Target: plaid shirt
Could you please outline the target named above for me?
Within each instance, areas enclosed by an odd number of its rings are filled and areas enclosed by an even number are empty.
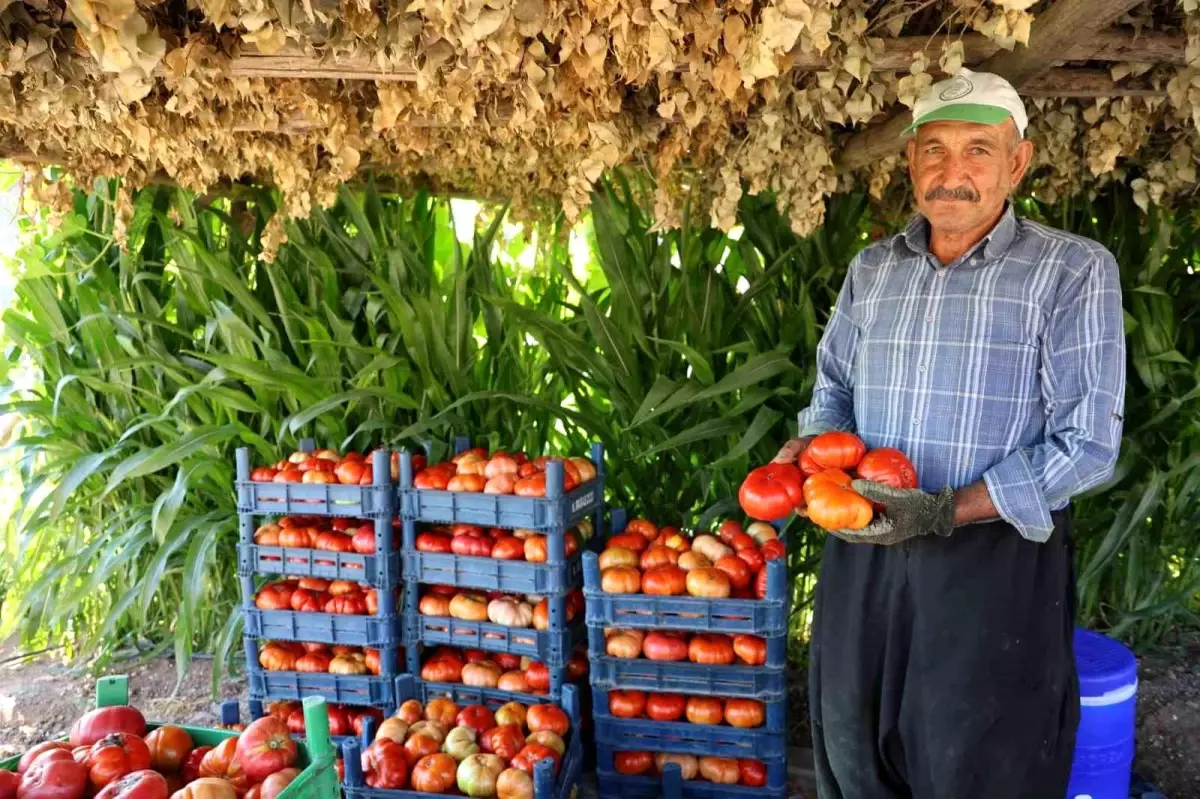
[[[917,469],[921,489],[932,492],[984,480],[1000,516],[1030,540],[1045,541],[1052,533],[1051,511],[1066,507],[1071,497],[1108,479],[1113,473],[1122,433],[1125,374],[1123,314],[1118,268],[1112,255],[1096,242],[1016,217],[1011,205],[987,237],[945,268],[927,249],[927,222],[918,214],[902,233],[866,248],[854,258],[817,351],[817,377],[810,406],[799,414],[801,436],[836,429],[856,432],[870,447],[890,446],[905,452]]]

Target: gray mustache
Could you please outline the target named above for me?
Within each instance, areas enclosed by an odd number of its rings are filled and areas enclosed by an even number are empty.
[[[952,189],[948,189],[942,186],[937,186],[926,193],[925,198],[927,201],[942,200],[960,200],[964,201],[977,202],[979,198],[978,194],[968,187],[957,187]]]

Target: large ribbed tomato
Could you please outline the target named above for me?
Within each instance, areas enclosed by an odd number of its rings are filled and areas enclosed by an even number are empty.
[[[887,485],[899,489],[915,489],[918,485],[915,468],[911,462],[900,450],[886,447],[872,450],[866,453],[856,467],[857,476],[863,479]]]
[[[175,773],[181,768],[185,759],[192,748],[193,743],[190,734],[180,727],[172,725],[162,725],[146,736],[145,741],[150,751],[152,768],[162,773]]]
[[[271,774],[293,765],[298,755],[297,743],[291,738],[286,723],[272,716],[265,716],[251,723],[239,737],[236,749],[236,758],[241,764],[243,770],[253,783],[261,781]]]
[[[835,468],[818,473],[807,479],[804,485],[804,496],[806,501],[808,518],[815,524],[827,530],[844,529],[861,529],[870,523],[874,511],[870,502],[850,488],[850,476]]]
[[[160,774],[152,770],[140,770],[125,775],[110,783],[96,795],[95,799],[167,799],[168,793],[168,785],[166,779]]]
[[[112,733],[123,732],[138,736],[145,734],[145,719],[140,711],[131,706],[111,706],[92,710],[82,716],[72,725],[69,740],[72,747],[90,745]]]
[[[407,783],[409,768],[407,753],[403,746],[389,739],[376,739],[362,754],[362,762],[367,786],[379,789],[403,789]]]
[[[817,436],[811,441],[805,451],[812,463],[823,469],[839,469],[849,471],[856,468],[866,452],[866,445],[859,437],[851,433],[840,431],[830,431]]]
[[[102,738],[93,745],[88,757],[89,778],[92,786],[98,790],[119,778],[136,771],[148,769],[151,761],[150,751],[143,739],[131,733],[117,732]]]
[[[740,486],[738,496],[740,506],[745,513],[752,518],[770,521],[783,518],[803,504],[802,488],[803,476],[795,465],[788,463],[771,463],[752,470]]]

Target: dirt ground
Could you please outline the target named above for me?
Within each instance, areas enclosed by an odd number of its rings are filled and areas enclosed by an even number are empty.
[[[1200,799],[1200,635],[1164,654],[1144,658],[1140,664],[1136,771],[1170,799]],[[0,758],[20,753],[36,743],[66,732],[77,716],[94,706],[94,678],[67,668],[46,656],[26,659],[11,645],[0,646]],[[129,675],[132,701],[150,718],[207,726],[217,724],[220,701],[238,697],[243,718],[248,712],[245,680],[225,680],[218,699],[211,697],[211,661],[195,659],[183,681],[175,692],[176,671],[173,659],[163,658],[140,664],[131,662],[107,672]],[[799,748],[808,746],[807,726],[802,672],[791,674],[790,714],[794,726],[791,744]]]

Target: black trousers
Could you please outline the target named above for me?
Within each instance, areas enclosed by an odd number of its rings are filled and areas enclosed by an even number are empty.
[[[1030,542],[1004,521],[958,528],[949,538],[927,536],[890,547],[846,543],[832,536],[826,542],[815,600],[809,690],[819,799],[1065,799],[1079,717],[1078,683],[1073,652],[1074,574],[1069,513],[1055,514],[1055,531],[1046,543]]]

